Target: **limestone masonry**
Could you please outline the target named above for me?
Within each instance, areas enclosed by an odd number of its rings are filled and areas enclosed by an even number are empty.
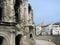
[[[33,20],[33,11],[30,4],[29,5],[28,0],[0,0],[0,45],[35,45],[34,36],[35,32],[35,28]]]

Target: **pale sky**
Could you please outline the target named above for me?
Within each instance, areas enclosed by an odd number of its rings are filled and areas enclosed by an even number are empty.
[[[33,9],[34,13],[34,21],[36,25],[37,25],[44,22],[44,23],[48,24],[56,22],[60,22],[60,0],[29,0],[29,2],[31,5]]]

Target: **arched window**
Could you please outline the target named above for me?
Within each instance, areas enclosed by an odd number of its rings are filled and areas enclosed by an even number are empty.
[[[15,39],[15,43],[16,45],[20,45],[20,43],[22,35],[20,34],[21,35],[17,35]]]
[[[22,0],[15,0],[15,5],[14,6],[15,12],[16,22],[19,22],[19,16],[20,10],[19,10],[21,3],[22,5]]]

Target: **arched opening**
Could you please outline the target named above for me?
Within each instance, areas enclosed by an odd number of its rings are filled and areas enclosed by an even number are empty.
[[[30,36],[31,39],[33,37],[31,33]]]
[[[30,4],[28,4],[28,10],[29,14],[32,9]]]
[[[0,36],[0,45],[8,45],[7,41],[4,37]]]
[[[0,36],[0,45],[2,44],[4,38]]]
[[[14,8],[15,12],[16,22],[19,22],[19,16],[20,10],[19,10],[21,3],[22,5],[22,0],[15,0],[15,3]]]
[[[15,39],[15,43],[16,45],[20,45],[21,43],[20,44],[22,35],[20,34],[21,35],[17,35]]]
[[[0,6],[0,22],[2,19],[2,8]]]

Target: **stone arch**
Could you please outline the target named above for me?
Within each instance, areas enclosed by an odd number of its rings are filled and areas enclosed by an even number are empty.
[[[18,34],[15,38],[15,45],[21,45],[21,42],[22,34]]]
[[[10,45],[9,41],[10,41],[8,36],[4,33],[0,32],[0,45]]]
[[[24,35],[24,31],[16,31],[16,36],[20,34],[20,35]],[[16,30],[17,30],[17,29],[16,28]]]

